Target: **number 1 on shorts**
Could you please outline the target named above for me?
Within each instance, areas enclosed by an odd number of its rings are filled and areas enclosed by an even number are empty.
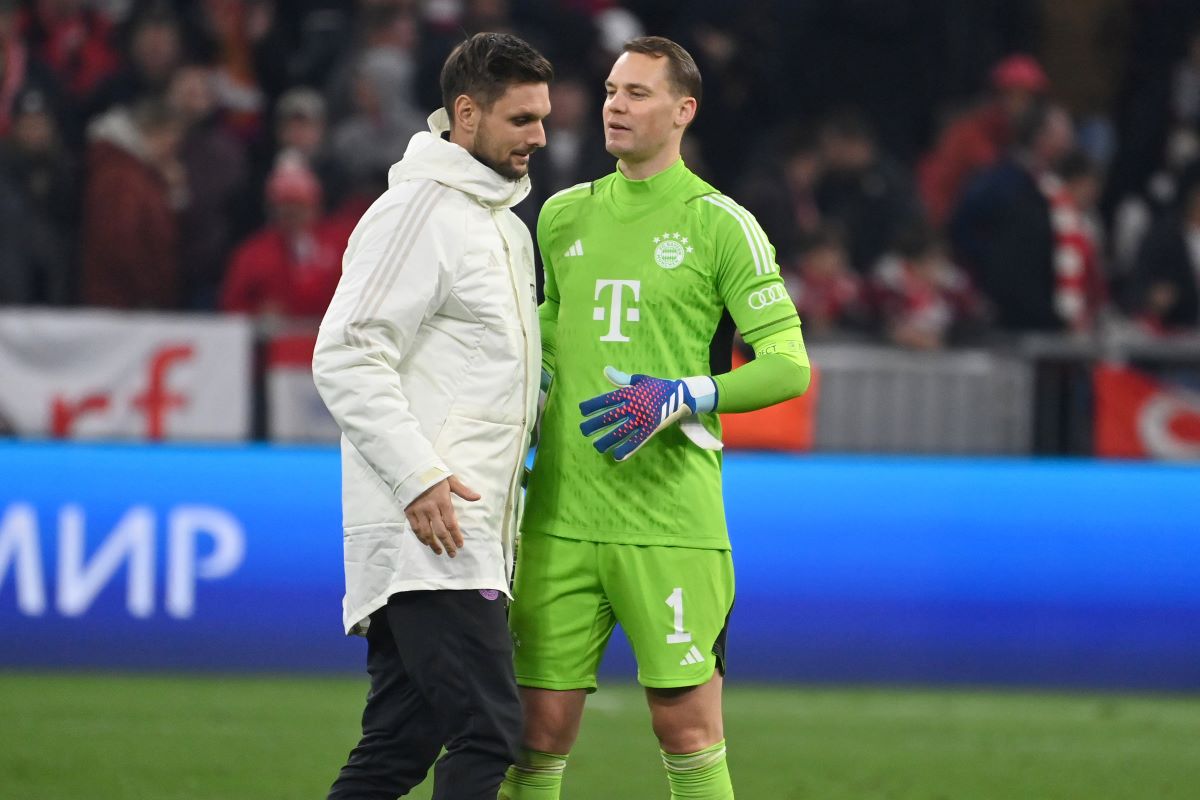
[[[683,628],[683,592],[681,587],[676,587],[664,602],[674,610],[674,633],[666,635],[666,643],[671,644],[687,643],[692,641],[692,635]]]

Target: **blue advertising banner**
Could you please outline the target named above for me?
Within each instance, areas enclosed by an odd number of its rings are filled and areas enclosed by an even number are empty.
[[[728,643],[732,678],[851,682],[1005,684],[1200,689],[1200,468],[1149,463],[732,455],[726,456],[726,498],[739,587]],[[258,446],[211,447],[0,443],[0,667],[264,670],[362,670],[363,641],[341,635],[341,566],[339,462],[335,449]],[[606,675],[633,675],[632,657],[618,644],[606,662]]]

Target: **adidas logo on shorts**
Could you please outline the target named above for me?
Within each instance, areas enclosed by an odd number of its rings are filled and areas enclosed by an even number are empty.
[[[686,654],[684,658],[680,662],[680,666],[685,666],[700,663],[705,660],[702,654],[694,644]]]

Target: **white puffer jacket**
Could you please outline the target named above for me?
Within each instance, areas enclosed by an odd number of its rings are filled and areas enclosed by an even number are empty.
[[[343,275],[320,329],[312,367],[317,388],[342,431],[344,558],[346,589],[342,612],[347,633],[363,633],[369,616],[395,592],[434,589],[493,589],[508,594],[521,497],[520,482],[536,412],[540,363],[532,241],[526,228],[509,209],[529,193],[529,178],[510,182],[440,135],[448,126],[444,110],[429,117],[431,133],[418,133],[389,175],[389,189],[368,209],[351,236],[343,263]],[[483,497],[472,503],[453,497],[465,544],[454,559],[435,555],[412,534],[403,510],[416,496],[452,473]]]

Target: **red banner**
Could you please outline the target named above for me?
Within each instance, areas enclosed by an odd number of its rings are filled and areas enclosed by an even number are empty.
[[[113,312],[96,310],[50,311],[31,309],[5,309],[0,315],[0,435],[90,439],[187,440],[242,440],[250,433],[253,328],[245,318],[174,314]]]
[[[1098,456],[1111,457],[1186,460],[1200,459],[1200,393],[1160,381],[1142,372],[1120,366],[1100,366],[1095,369],[1093,377],[1095,391],[1095,451]]]

